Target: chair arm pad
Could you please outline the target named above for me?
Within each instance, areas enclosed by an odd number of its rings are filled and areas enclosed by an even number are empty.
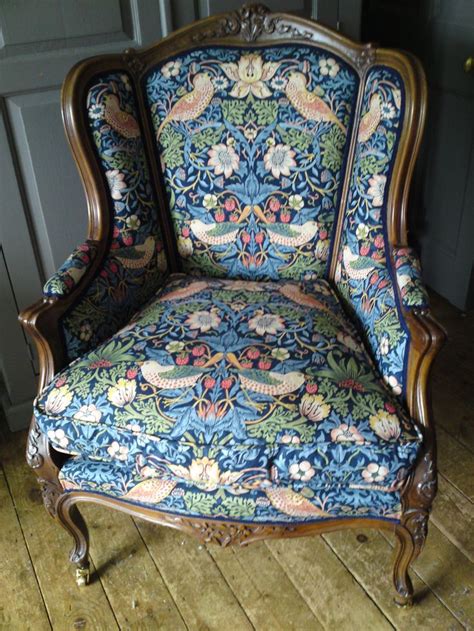
[[[423,281],[420,261],[418,256],[414,249],[406,246],[394,246],[393,251],[395,266],[397,283],[403,306],[407,309],[425,309],[429,308],[429,298]]]
[[[43,292],[44,296],[49,297],[61,298],[70,295],[79,283],[90,267],[97,255],[97,244],[89,240],[76,247],[70,255],[53,276],[47,280],[43,288]]]

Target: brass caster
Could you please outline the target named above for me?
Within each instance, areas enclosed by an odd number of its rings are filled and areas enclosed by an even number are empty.
[[[85,587],[89,582],[90,577],[90,573],[89,566],[84,566],[82,567],[77,567],[75,577],[76,575],[76,582],[79,587]]]
[[[398,597],[400,598],[394,597],[393,602],[394,600],[395,606],[396,605],[401,608],[409,608],[413,606],[414,602],[413,603],[413,599],[412,595],[407,597]]]

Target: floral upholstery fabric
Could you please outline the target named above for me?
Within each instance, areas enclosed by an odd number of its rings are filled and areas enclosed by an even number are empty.
[[[420,260],[417,254],[413,248],[403,247],[395,247],[393,251],[394,255],[397,282],[403,305],[406,309],[413,309],[415,308],[424,309],[429,307],[429,298],[423,282]]]
[[[376,362],[387,383],[396,395],[402,395],[405,387],[405,375],[409,344],[409,337],[399,308],[395,273],[393,269],[391,253],[387,237],[386,207],[391,175],[397,151],[404,113],[404,91],[401,79],[398,73],[386,67],[376,66],[369,71],[366,79],[361,116],[356,128],[357,142],[348,198],[344,220],[335,278],[337,287],[350,310],[355,313],[362,326]]]
[[[334,228],[343,176],[344,157],[351,133],[352,117],[359,82],[357,74],[347,63],[322,49],[297,44],[268,46],[264,48],[209,47],[194,50],[168,60],[150,71],[144,82],[170,205],[170,209],[184,271],[195,274],[256,280],[324,276],[328,261],[331,236]]]
[[[268,485],[260,489],[253,488],[223,487],[217,485],[218,473],[216,466],[202,463],[194,468],[191,480],[163,479],[158,470],[150,470],[143,466],[141,459],[131,468],[116,462],[103,462],[74,456],[66,462],[60,473],[60,482],[67,491],[81,490],[119,498],[124,501],[176,515],[247,522],[272,523],[311,522],[343,517],[378,518],[399,521],[401,509],[399,492],[394,489],[390,490],[362,489],[356,486],[334,486],[314,491],[307,485],[296,491],[290,487]]]
[[[159,224],[157,207],[154,201],[148,166],[144,150],[135,97],[129,76],[125,73],[112,73],[95,79],[89,90],[86,104],[91,135],[110,198],[111,221],[110,252],[85,293],[72,310],[64,317],[62,322],[67,349],[71,360],[79,356],[117,331],[156,292],[167,266]],[[46,284],[47,296],[57,285],[57,279]],[[75,267],[78,256],[74,260]]]
[[[58,270],[45,284],[43,288],[43,295],[53,297],[67,296],[78,284],[96,257],[97,251],[97,243],[90,241],[86,241],[75,249]]]
[[[291,487],[297,494],[348,488],[391,492],[399,488],[417,456],[421,438],[418,430],[379,378],[352,324],[347,319],[334,292],[325,280],[299,284],[292,281],[258,282],[179,276],[174,276],[132,322],[104,344],[73,362],[45,389],[35,404],[36,421],[57,449],[91,459],[122,464],[133,473],[138,465],[141,476],[193,483],[198,475],[202,489],[226,488],[245,497],[250,490],[272,486]]]

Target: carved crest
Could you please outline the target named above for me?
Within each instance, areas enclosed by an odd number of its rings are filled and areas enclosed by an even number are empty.
[[[361,52],[360,52],[354,56],[354,61],[356,66],[360,72],[364,71],[367,67],[375,63],[376,57],[376,48],[373,44],[369,43],[364,46]]]
[[[283,19],[282,17],[272,15],[266,6],[259,4],[252,4],[248,5],[244,5],[238,10],[220,20],[214,25],[208,29],[197,32],[192,39],[195,43],[203,40],[223,38],[229,36],[235,36],[239,35],[244,41],[253,42],[263,35],[274,33],[294,39],[312,39],[314,34],[310,31],[296,26]]]
[[[143,70],[145,66],[141,60],[137,52],[134,48],[127,48],[124,52],[122,57],[124,62],[129,68],[132,73],[136,74],[140,74]]]

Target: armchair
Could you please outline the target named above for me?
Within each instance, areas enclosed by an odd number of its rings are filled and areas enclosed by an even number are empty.
[[[445,334],[431,317],[415,252],[407,246],[406,215],[407,194],[425,118],[426,84],[419,62],[407,54],[355,43],[318,24],[253,5],[188,26],[147,49],[91,58],[71,69],[62,92],[63,122],[86,189],[89,215],[89,237],[45,285],[43,298],[19,317],[37,345],[42,371],[27,446],[27,461],[37,474],[47,511],[72,534],[78,584],[88,583],[88,534],[76,504],[91,501],[197,536],[201,541],[244,545],[261,538],[309,535],[342,528],[373,527],[394,531],[399,543],[393,572],[398,604],[410,604],[414,595],[407,568],[425,543],[429,511],[436,492],[435,441],[427,394],[428,375]]]

